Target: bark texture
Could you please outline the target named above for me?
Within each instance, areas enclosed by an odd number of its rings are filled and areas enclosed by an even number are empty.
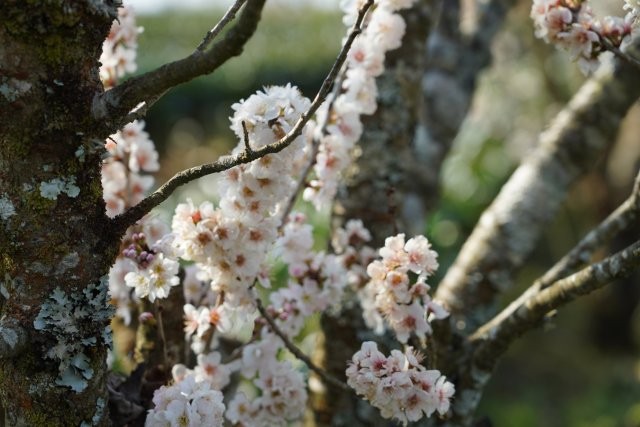
[[[108,306],[106,275],[117,250],[119,236],[111,232],[102,197],[100,167],[104,135],[95,132],[91,112],[92,99],[103,90],[97,71],[102,43],[116,14],[116,1],[67,1],[29,2],[8,0],[0,3],[0,279],[2,294],[1,334],[5,345],[0,356],[0,399],[6,411],[7,423],[14,426],[108,425],[107,398],[105,384],[107,342],[110,338],[107,328],[112,314]]]

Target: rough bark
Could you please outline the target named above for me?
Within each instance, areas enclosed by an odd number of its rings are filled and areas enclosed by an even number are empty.
[[[98,75],[98,61],[102,44],[116,15],[116,1],[71,2],[58,0],[46,2],[3,1],[0,5],[0,277],[2,288],[2,337],[7,345],[0,356],[0,396],[9,425],[107,425],[105,376],[108,326],[111,315],[107,299],[105,278],[118,246],[119,236],[111,232],[102,197],[100,166],[104,135],[96,134],[91,116],[92,99],[103,90]],[[20,348],[12,338],[14,333],[25,338]]]

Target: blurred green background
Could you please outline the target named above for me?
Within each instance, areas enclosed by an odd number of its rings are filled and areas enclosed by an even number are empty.
[[[482,402],[478,415],[488,417],[495,426],[528,426],[625,427],[640,426],[640,279],[638,275],[624,282],[612,285],[561,310],[547,329],[531,333],[517,343],[500,364]],[[527,1],[509,16],[509,21],[494,45],[494,64],[483,76],[470,113],[443,170],[443,200],[424,228],[440,254],[441,272],[445,271],[482,212],[519,162],[533,149],[539,134],[585,79],[566,55],[534,39]],[[345,30],[338,11],[278,7],[268,6],[256,36],[249,42],[243,55],[228,62],[212,75],[194,80],[168,93],[151,110],[146,121],[148,131],[160,151],[162,168],[155,178],[159,184],[179,170],[213,160],[236,145],[229,128],[231,105],[266,85],[293,83],[311,99],[332,63]],[[636,106],[625,122],[613,149],[602,159],[592,173],[575,186],[567,203],[546,233],[537,250],[519,276],[518,288],[505,297],[505,302],[517,295],[626,197],[637,169],[640,149],[640,109]],[[145,28],[139,39],[139,73],[188,55],[222,14],[222,10],[174,12],[139,16],[139,24]],[[196,202],[214,197],[216,177],[209,177],[187,186],[166,202],[157,214],[170,218],[175,203],[190,196]],[[638,234],[636,229],[632,235],[621,236],[612,246],[618,249]]]

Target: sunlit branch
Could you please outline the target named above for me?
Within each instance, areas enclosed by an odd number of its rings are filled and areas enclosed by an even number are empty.
[[[640,215],[640,173],[638,172],[632,193],[620,206],[595,228],[588,233],[578,244],[519,297],[492,319],[471,335],[472,339],[485,336],[491,336],[508,318],[512,317],[536,295],[544,289],[549,287],[559,280],[564,278],[589,261],[595,251],[618,233],[628,228]]]
[[[351,45],[361,30],[362,23],[367,12],[373,3],[373,0],[369,0],[361,9],[357,19],[350,31],[348,37],[323,83],[307,111],[298,120],[290,131],[278,141],[250,151],[245,150],[237,155],[221,157],[215,162],[198,166],[184,170],[176,174],[153,193],[134,206],[112,220],[112,224],[116,232],[123,233],[128,226],[132,225],[169,197],[177,188],[198,178],[227,170],[235,166],[256,160],[268,154],[276,153],[286,148],[301,134],[304,127],[320,106],[330,91],[346,58]]]
[[[509,344],[524,333],[540,324],[546,315],[556,309],[617,279],[628,277],[640,264],[640,240],[600,262],[589,266],[567,277],[557,281],[530,298],[515,311],[491,328],[483,328],[469,337],[469,342],[479,344],[475,357],[478,365],[484,368],[492,367],[500,355],[508,348]]]
[[[198,49],[186,58],[166,64],[154,70],[130,79],[108,91],[96,96],[92,108],[94,119],[107,134],[113,133],[122,125],[124,120],[130,118],[129,114],[137,106],[143,102],[145,110],[170,89],[180,84],[199,76],[211,73],[231,58],[241,54],[245,44],[253,35],[260,19],[265,0],[248,0],[235,26],[231,28],[224,38],[216,43],[207,50]],[[214,37],[205,38],[208,44]]]
[[[570,102],[541,136],[537,148],[523,162],[510,178],[490,207],[484,211],[476,227],[438,288],[436,298],[445,303],[452,313],[452,321],[463,320],[469,332],[487,322],[495,309],[498,295],[510,287],[513,274],[530,254],[542,232],[561,205],[571,184],[591,167],[600,155],[612,141],[610,135],[615,134],[622,119],[640,94],[637,69],[626,61],[615,59],[612,67],[604,67],[582,86]],[[634,37],[631,48],[640,46],[640,37]]]
[[[228,23],[234,19],[237,12],[247,0],[236,0],[229,8],[219,22],[207,33],[202,41],[196,50],[201,52],[205,50],[209,45],[224,28]]]

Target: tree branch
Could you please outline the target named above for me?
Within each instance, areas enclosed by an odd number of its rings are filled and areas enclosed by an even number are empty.
[[[628,277],[640,264],[640,240],[600,262],[589,266],[565,278],[561,279],[534,295],[519,308],[493,327],[480,330],[468,338],[470,342],[478,345],[475,355],[476,365],[484,369],[492,369],[498,358],[508,348],[509,344],[524,333],[538,325],[548,313],[572,301],[580,296],[590,293],[617,279]]]
[[[572,183],[589,168],[612,141],[621,120],[640,94],[637,69],[626,61],[615,59],[612,67],[603,66],[595,76],[586,82],[563,111],[558,115],[548,130],[541,135],[538,147],[521,165],[511,177],[492,204],[484,213],[452,266],[438,288],[436,298],[445,303],[452,314],[451,319],[452,325],[458,325],[464,330],[473,330],[489,319],[495,311],[496,298],[499,293],[510,287],[514,271],[521,266],[547,224],[555,215]],[[640,37],[636,37],[632,43],[637,48],[640,44]]]
[[[111,134],[119,128],[132,110],[142,102],[147,108],[167,91],[172,88],[195,78],[212,72],[231,58],[240,54],[244,46],[254,33],[260,19],[265,0],[248,0],[236,25],[227,33],[225,37],[206,51],[201,50],[200,46],[206,46],[217,33],[210,36],[219,26],[210,31],[196,51],[187,57],[164,65],[154,70],[139,76],[134,77],[108,91],[95,97],[92,109],[94,119]],[[230,17],[225,21],[220,22],[221,27],[229,21]]]
[[[474,341],[480,337],[491,336],[507,319],[512,317],[535,296],[545,289],[572,273],[580,266],[588,262],[596,249],[600,247],[618,233],[628,228],[640,215],[640,171],[636,178],[632,194],[613,212],[595,228],[588,233],[579,243],[518,298],[491,320],[477,330],[469,338]]]
[[[257,149],[246,150],[234,156],[225,156],[212,163],[206,164],[181,171],[175,175],[153,193],[144,199],[138,204],[130,208],[122,214],[112,219],[112,225],[116,232],[122,233],[130,226],[139,220],[166,199],[180,186],[207,175],[224,171],[240,164],[248,163],[269,154],[276,153],[288,147],[301,133],[308,120],[313,116],[328,94],[347,56],[349,50],[354,40],[361,31],[361,25],[367,12],[373,3],[373,0],[369,0],[362,7],[359,13],[358,18],[352,27],[346,40],[331,69],[325,78],[319,90],[306,113],[302,114],[291,130],[280,140]]]
[[[463,342],[462,345],[467,353],[467,359],[457,378],[456,391],[458,398],[455,404],[452,425],[470,425],[485,386],[490,379],[495,364],[513,341],[526,332],[539,325],[550,312],[581,296],[589,293],[616,279],[627,277],[640,265],[640,240],[632,245],[596,264],[590,266],[566,278],[557,281],[530,298],[519,308],[489,330],[478,331]]]
[[[323,380],[324,382],[333,386],[352,393],[354,391],[345,383],[330,375],[321,368],[314,364],[312,360],[306,355],[296,346],[289,339],[277,325],[272,317],[267,312],[259,298],[256,298],[256,304],[259,311],[270,327],[277,336],[281,338],[286,348],[299,359],[303,362]]]
[[[238,0],[232,5],[231,5],[227,11],[218,23],[207,33],[202,41],[196,50],[202,52],[208,47],[211,42],[224,28],[230,21],[234,19],[237,12],[247,0]]]

